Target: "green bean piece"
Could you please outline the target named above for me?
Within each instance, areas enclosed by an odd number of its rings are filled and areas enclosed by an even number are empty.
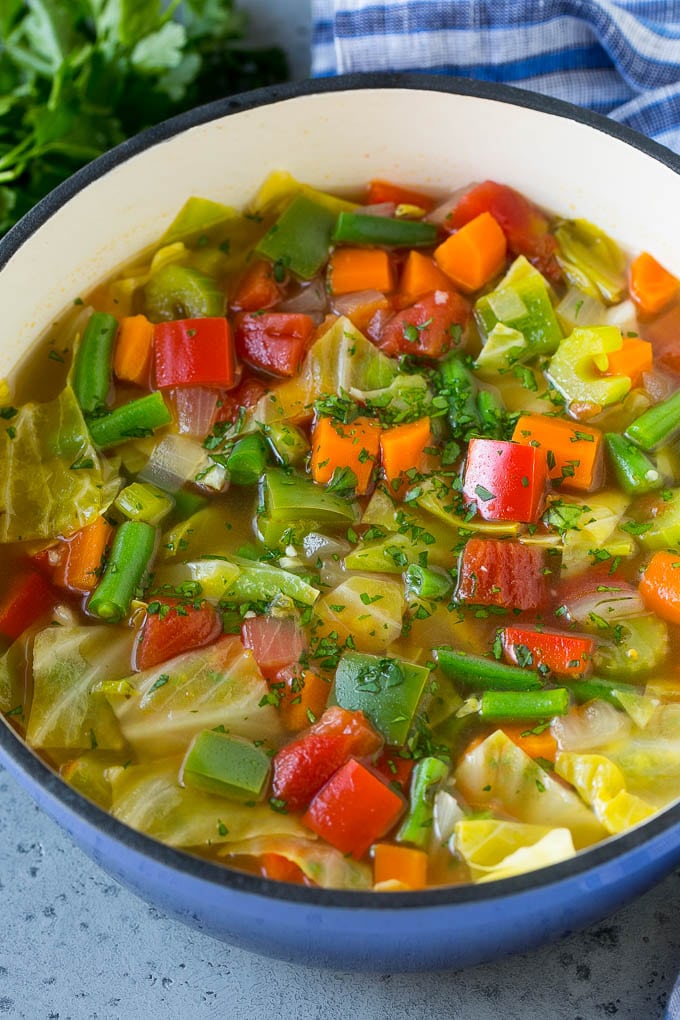
[[[440,365],[441,395],[445,396],[449,405],[448,420],[455,438],[468,438],[473,434],[480,434],[481,422],[475,395],[476,385],[473,375],[458,357],[453,356],[444,360]]]
[[[667,399],[651,407],[630,424],[625,432],[625,436],[643,450],[650,452],[675,440],[680,434],[680,390]]]
[[[493,722],[511,720],[536,720],[549,719],[557,715],[564,715],[568,712],[569,702],[569,692],[565,687],[547,690],[535,691],[498,691],[488,690],[483,693],[481,699],[480,716],[484,721]]]
[[[583,703],[591,700],[598,699],[606,701],[615,707],[623,710],[624,706],[617,697],[617,692],[634,695],[640,694],[640,689],[631,684],[623,682],[608,681],[601,678],[592,677],[585,680],[581,680],[569,684],[569,689],[578,703]]]
[[[78,402],[85,415],[95,414],[105,408],[111,386],[113,346],[118,327],[118,321],[108,313],[94,312],[86,325],[75,355],[73,375],[73,388]]]
[[[226,466],[232,483],[241,486],[256,485],[263,474],[267,464],[267,448],[264,440],[259,433],[253,433],[243,437],[236,442],[226,460]]]
[[[93,441],[100,449],[105,449],[130,440],[150,435],[154,430],[170,423],[172,416],[159,390],[146,396],[130,402],[101,417],[94,419],[87,424]]]
[[[142,521],[126,521],[118,527],[102,579],[89,600],[87,608],[90,613],[107,622],[116,623],[128,615],[131,602],[137,591],[142,585],[155,550],[157,530],[154,526]]]
[[[630,495],[642,495],[662,488],[664,483],[662,476],[654,464],[641,449],[628,439],[616,433],[607,433],[605,436],[606,446],[616,478],[621,488]]]
[[[422,849],[429,844],[433,821],[433,803],[436,792],[448,774],[449,766],[437,757],[425,757],[416,764],[412,776],[410,788],[410,805],[409,810],[396,836],[397,841],[411,843]]]
[[[411,247],[431,245],[435,243],[438,231],[434,224],[418,221],[353,213],[343,211],[339,215],[332,236],[333,242],[340,243],[393,246],[394,247]]]
[[[443,648],[436,649],[437,661],[442,672],[468,690],[527,692],[542,689],[542,682],[540,676],[537,672],[499,662],[482,656],[470,655],[460,650]]]
[[[439,600],[447,597],[453,586],[453,582],[449,573],[443,570],[438,570],[411,563],[405,572],[406,588],[408,592],[425,599]],[[389,536],[392,540],[396,536]]]
[[[151,321],[158,322],[178,319],[223,316],[225,309],[225,297],[223,291],[215,279],[191,267],[170,264],[157,271],[151,278],[144,289],[145,310]]]
[[[494,392],[487,390],[480,390],[477,395],[476,402],[480,423],[481,436],[492,439],[502,439],[504,435],[505,415],[505,409],[501,401]]]

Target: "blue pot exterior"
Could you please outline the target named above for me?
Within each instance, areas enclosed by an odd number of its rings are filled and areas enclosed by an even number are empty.
[[[537,946],[601,919],[650,887],[680,863],[680,805],[673,806],[641,827],[550,868],[494,883],[393,894],[356,893],[288,886],[231,870],[168,848],[126,827],[75,792],[34,755],[0,719],[0,760],[37,802],[93,860],[132,891],[182,921],[239,947],[294,963],[361,971],[410,971],[460,968]],[[415,75],[353,75],[348,77],[261,90],[184,114],[124,143],[66,181],[25,217],[0,244],[0,269],[40,226],[85,185],[133,155],[195,125],[272,102],[301,95],[352,88],[401,88],[451,91],[552,113],[619,138],[680,173],[679,158],[621,125],[558,101],[493,84]]]

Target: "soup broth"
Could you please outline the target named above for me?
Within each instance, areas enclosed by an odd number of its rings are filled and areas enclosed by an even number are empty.
[[[680,345],[680,282],[648,253],[626,254],[593,224],[549,214],[506,185],[486,181],[445,200],[379,180],[350,202],[275,173],[243,214],[202,198],[190,198],[159,242],[66,311],[0,392],[0,711],[23,740],[78,790],[123,822],[177,848],[281,881],[382,892],[497,879],[555,863],[649,819],[680,796]]]

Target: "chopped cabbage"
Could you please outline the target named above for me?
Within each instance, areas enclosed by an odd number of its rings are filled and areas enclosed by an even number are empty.
[[[570,831],[565,828],[552,828],[547,826],[491,819],[464,819],[456,822],[450,848],[465,860],[474,881],[487,881],[522,873],[563,860],[574,855],[575,850]]]
[[[120,749],[125,743],[114,715],[104,695],[94,690],[100,680],[114,680],[123,677],[129,670],[134,635],[132,631],[112,630],[105,626],[74,626],[48,627],[37,634],[34,641],[33,658],[34,693],[28,721],[26,737],[29,746],[41,748],[89,749],[95,747],[108,750]]]
[[[356,575],[349,578],[319,600],[316,609],[320,617],[342,636],[343,641],[352,634],[355,648],[362,652],[380,653],[386,650],[401,634],[405,602],[402,582],[386,578]]]
[[[246,806],[206,792],[180,787],[178,777],[181,758],[169,758],[152,763],[110,769],[109,774],[113,795],[111,812],[118,820],[174,847],[196,847],[225,843],[232,843],[264,836],[278,835],[310,838],[310,834],[294,816],[273,810],[267,802]]]
[[[603,838],[606,833],[604,827],[576,794],[566,788],[533,760],[499,729],[461,759],[455,774],[457,785],[467,802],[474,808],[499,810],[518,821],[551,827],[565,827],[570,829],[577,850]]]
[[[267,702],[268,689],[251,652],[245,649],[238,637],[226,636],[211,646],[182,654],[157,666],[126,678],[137,696],[107,695],[125,737],[138,753],[150,756],[178,754],[186,750],[192,738],[201,730],[224,726],[226,731],[246,738],[277,742],[283,733],[277,710]]]
[[[221,855],[258,856],[268,853],[274,853],[296,864],[310,880],[322,888],[367,889],[372,885],[371,869],[367,864],[353,860],[326,843],[314,841],[310,832],[305,829],[305,838],[281,835],[263,836],[237,843],[225,845],[221,851]]]
[[[624,774],[612,760],[602,755],[561,752],[556,756],[555,767],[556,773],[574,786],[585,802],[594,809],[595,813],[610,834],[616,834],[651,817],[655,812],[655,807],[627,791]]]
[[[85,422],[71,387],[66,387],[56,399],[45,404],[30,403],[23,406],[12,422],[12,439],[9,430],[0,430],[0,541],[9,542],[54,538],[71,533],[91,522],[107,507],[116,494],[117,485],[109,486],[100,456],[91,442]]]

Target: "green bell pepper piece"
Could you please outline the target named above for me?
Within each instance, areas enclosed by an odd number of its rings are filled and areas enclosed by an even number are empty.
[[[410,786],[410,805],[409,810],[396,836],[397,841],[410,843],[424,849],[430,841],[433,821],[434,797],[438,789],[449,773],[449,766],[437,757],[425,757],[418,762],[414,769]]]
[[[604,407],[622,400],[631,389],[631,379],[626,376],[600,376],[598,369],[606,368],[608,353],[621,349],[622,339],[620,330],[612,325],[599,327],[577,328],[561,342],[557,351],[550,361],[546,374],[553,385],[564,397],[567,403],[587,403]]]
[[[562,332],[553,307],[547,282],[538,270],[530,264],[524,256],[518,256],[496,289],[478,299],[474,309],[475,320],[483,337],[488,338],[499,323],[520,333],[528,349],[525,355],[550,354],[556,350],[562,338]]]
[[[328,491],[304,476],[278,468],[269,468],[264,473],[261,485],[261,503],[264,507],[264,514],[258,519],[258,526],[265,542],[264,530],[267,526],[271,535],[276,531],[276,526],[280,526],[283,532],[289,529],[299,529],[301,522],[306,522],[306,532],[321,524],[338,526],[356,523],[361,514],[357,503]]]
[[[341,657],[337,667],[334,686],[331,698],[338,705],[349,710],[362,711],[382,735],[388,744],[401,745],[405,743],[417,708],[430,673],[428,668],[401,660],[373,655],[348,652]]]
[[[558,243],[558,261],[570,283],[593,297],[600,297],[609,304],[615,304],[622,300],[626,290],[625,259],[617,244],[602,231],[584,218],[562,223],[554,233]]]
[[[310,279],[316,275],[327,260],[331,241],[331,234],[335,221],[335,214],[303,194],[298,194],[255,247],[258,253],[290,270],[303,279]]]
[[[256,800],[261,796],[269,774],[270,758],[263,750],[247,740],[214,730],[203,730],[193,741],[181,766],[180,779],[182,785],[203,790],[235,800]]]
[[[225,309],[225,295],[216,280],[191,267],[170,264],[165,266],[152,276],[144,289],[145,310],[149,318],[154,322],[166,321],[178,319],[223,316]]]

